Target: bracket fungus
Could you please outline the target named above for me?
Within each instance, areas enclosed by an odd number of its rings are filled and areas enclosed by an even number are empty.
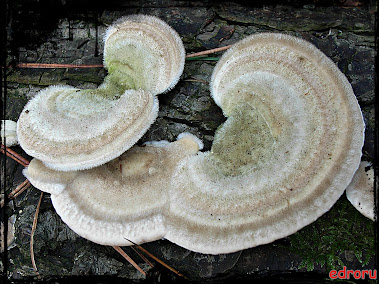
[[[359,167],[354,176],[352,181],[346,189],[346,194],[347,198],[356,209],[362,214],[366,217],[374,221],[375,216],[374,203],[374,170],[371,164],[366,161],[362,161]]]
[[[360,108],[349,82],[335,64],[313,45],[301,39],[281,34],[265,33],[250,36],[232,46],[217,63],[211,78],[211,94],[215,101],[222,109],[227,120],[216,132],[211,150],[186,159],[181,163],[173,177],[170,198],[166,238],[193,251],[213,254],[228,253],[270,242],[289,235],[314,221],[330,209],[347,187],[359,165],[364,138],[364,123]]]
[[[155,17],[143,15],[132,15],[120,19],[108,28],[104,40],[104,65],[108,70],[108,74],[103,83],[96,89],[80,89],[69,86],[51,86],[39,92],[25,107],[19,118],[17,125],[17,133],[21,147],[30,155],[40,160],[47,166],[53,169],[64,171],[80,170],[95,167],[105,163],[117,157],[136,143],[147,130],[156,118],[158,110],[158,100],[156,95],[168,91],[177,83],[183,71],[185,58],[185,52],[183,44],[178,34],[163,21]]]
[[[237,43],[225,53],[215,67],[211,80],[211,95],[222,110],[227,119],[216,132],[211,150],[206,152],[198,152],[201,148],[201,141],[189,134],[181,135],[176,142],[149,142],[143,147],[134,147],[119,157],[99,167],[63,176],[61,172],[45,175],[42,163],[32,161],[24,173],[31,183],[52,193],[52,202],[58,214],[78,234],[96,243],[110,245],[132,245],[125,239],[130,239],[137,243],[151,241],[163,237],[192,251],[214,254],[228,253],[264,244],[289,235],[309,224],[329,210],[346,189],[359,165],[364,138],[364,124],[361,111],[349,82],[332,61],[310,43],[288,35],[266,33],[253,35]]]
[[[167,209],[168,195],[167,189],[170,185],[170,178],[180,160],[197,153],[202,146],[201,142],[193,135],[186,133],[179,135],[177,141],[171,143],[167,142],[146,143],[144,147],[134,146],[119,157],[101,166],[89,170],[66,172],[56,171],[49,169],[36,159],[32,160],[28,167],[24,170],[24,174],[32,184],[41,190],[51,193],[51,200],[56,211],[62,219],[70,228],[81,236],[96,243],[116,246],[131,245],[131,243],[124,238],[128,238],[138,243],[156,240],[163,237],[165,233],[164,215]]]

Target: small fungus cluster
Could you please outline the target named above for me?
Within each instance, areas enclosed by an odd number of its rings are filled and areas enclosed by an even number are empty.
[[[216,131],[211,151],[201,152],[202,144],[198,138],[188,133],[181,134],[175,142],[147,142],[144,147],[132,146],[141,136],[155,119],[158,106],[155,95],[166,91],[176,84],[183,69],[184,59],[183,46],[178,35],[159,19],[146,16],[129,16],[118,21],[108,29],[105,38],[104,62],[110,72],[103,83],[97,90],[81,90],[71,87],[54,86],[41,91],[25,108],[18,122],[19,142],[26,152],[35,157],[24,171],[25,176],[38,188],[51,194],[52,203],[64,222],[79,235],[99,244],[118,246],[131,245],[127,239],[140,243],[165,238],[192,251],[214,254],[227,253],[271,242],[293,233],[312,222],[329,210],[346,189],[359,165],[364,137],[364,124],[361,111],[349,82],[329,58],[308,42],[288,35],[267,33],[252,35],[237,43],[225,53],[215,67],[210,84],[211,95],[226,117],[226,122]]]
[[[108,28],[104,40],[104,64],[109,73],[102,84],[96,89],[80,89],[69,86],[51,86],[41,91],[26,105],[19,118],[17,125],[17,133],[20,145],[28,154],[40,160],[50,168],[63,171],[87,169],[101,165],[119,156],[137,142],[147,130],[157,117],[158,109],[158,101],[156,95],[170,90],[178,81],[184,67],[185,53],[183,44],[178,34],[164,22],[155,17],[142,15],[132,15],[120,19]]]

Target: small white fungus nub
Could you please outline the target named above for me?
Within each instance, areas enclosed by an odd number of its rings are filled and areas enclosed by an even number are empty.
[[[182,132],[184,133],[179,134],[177,138],[177,140],[179,140],[183,138],[186,138],[191,139],[197,143],[198,145],[199,150],[202,150],[204,146],[203,142],[196,136],[192,134],[187,132]]]
[[[372,164],[366,161],[362,161],[359,167],[354,176],[352,181],[349,185],[346,190],[346,194],[347,198],[356,209],[362,214],[366,217],[374,221],[375,217],[374,202],[374,170]]]
[[[17,134],[16,131],[17,127],[17,123],[11,120],[1,120],[1,143],[8,147],[13,146],[18,144]]]

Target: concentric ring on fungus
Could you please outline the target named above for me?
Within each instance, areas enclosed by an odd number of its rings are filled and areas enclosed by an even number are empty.
[[[34,159],[24,173],[31,183],[50,193],[54,207],[65,223],[78,234],[96,243],[118,246],[131,245],[126,238],[138,243],[156,240],[163,237],[192,251],[214,254],[228,253],[264,244],[289,235],[314,221],[331,208],[347,187],[360,163],[364,132],[364,124],[361,112],[351,87],[346,78],[328,58],[311,44],[303,40],[280,34],[258,34],[249,37],[237,43],[221,57],[213,73],[211,83],[211,94],[228,119],[216,132],[211,150],[207,152],[197,152],[202,148],[200,140],[189,134],[181,134],[176,142],[150,142],[144,147],[134,147],[113,161],[93,169],[72,173],[52,172],[47,174],[45,166]]]
[[[89,92],[68,86],[52,86],[40,91],[38,95],[27,104],[19,117],[17,130],[19,142],[26,153],[43,161],[45,165],[53,169],[66,171],[91,168],[104,163],[115,158],[134,145],[147,130],[155,119],[158,111],[158,99],[147,91],[139,90],[126,90],[122,96],[116,100],[102,96],[94,95],[95,90]]]
[[[166,238],[192,251],[215,254],[232,252],[270,242],[291,234],[314,221],[330,209],[347,187],[359,165],[364,138],[364,124],[361,111],[349,82],[332,61],[310,43],[288,35],[268,33],[253,35],[235,44],[225,53],[215,67],[211,81],[211,95],[229,119],[216,131],[211,151],[201,153],[182,162],[173,178],[170,196]]]
[[[108,68],[109,72],[114,74],[117,79],[111,78],[109,80],[117,80],[117,84],[129,85],[131,89],[141,88],[155,94],[163,93],[173,88],[177,83],[184,69],[185,57],[185,50],[181,39],[177,32],[166,23],[158,18],[152,16],[137,14],[139,15],[131,15],[120,18],[107,29],[104,39],[104,65]]]
[[[119,156],[137,142],[147,130],[157,117],[158,111],[158,100],[156,95],[165,92],[174,87],[183,72],[185,57],[185,52],[183,44],[178,34],[168,25],[157,17],[142,15],[131,15],[120,19],[108,28],[104,40],[104,65],[108,70],[108,74],[103,83],[96,89],[80,89],[69,86],[51,86],[40,91],[25,107],[17,123],[17,133],[20,145],[26,153],[40,160],[50,168],[63,171],[81,170],[95,167],[105,163]]]
[[[134,146],[117,158],[96,168],[79,171],[65,172],[50,170],[39,160],[33,159],[29,165],[23,172],[33,185],[46,192],[51,193],[51,200],[57,213],[68,226],[79,235],[91,241],[104,245],[122,246],[131,244],[127,239],[140,243],[159,239],[163,237],[166,231],[164,222],[168,199],[167,190],[170,185],[170,178],[179,161],[198,152],[202,145],[196,137],[187,133],[183,133],[178,136],[178,140],[171,143],[167,141],[151,142],[146,143],[144,147]]]

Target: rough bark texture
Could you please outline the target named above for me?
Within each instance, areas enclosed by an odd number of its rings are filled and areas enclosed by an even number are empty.
[[[70,1],[57,1],[56,6],[46,7],[47,1],[27,1],[21,5],[19,1],[15,1],[9,12],[12,20],[7,24],[10,48],[8,61],[51,63],[102,64],[102,36],[107,26],[121,16],[134,13],[142,13],[157,16],[166,21],[181,35],[188,53],[232,44],[248,35],[266,31],[287,33],[309,40],[333,60],[349,79],[361,106],[366,124],[366,140],[363,151],[363,159],[374,161],[374,55],[374,6],[368,2],[356,7],[357,2],[347,1],[344,7],[340,5],[320,6],[311,2],[303,6],[298,4],[264,5],[245,7],[237,3],[225,2],[218,5],[208,1],[137,1],[112,1],[103,7],[71,3]],[[330,269],[375,269],[374,226],[372,222],[359,214],[343,195],[330,211],[315,222],[293,235],[269,244],[234,253],[214,256],[191,252],[164,240],[144,244],[146,249],[194,281],[222,280],[235,277],[241,279],[273,279],[278,281],[299,276],[310,281],[327,278]],[[34,237],[34,248],[36,263],[42,279],[82,276],[107,276],[99,279],[128,280],[139,282],[161,282],[174,281],[178,278],[160,265],[151,269],[129,248],[124,249],[149,273],[146,279],[121,257],[113,248],[97,245],[78,236],[63,223],[52,207],[49,195],[45,194],[42,203],[36,231]],[[215,130],[225,119],[209,94],[209,82],[215,61],[187,61],[182,79],[171,92],[159,96],[160,106],[159,117],[140,142],[165,139],[172,142],[180,132],[187,131],[200,137],[204,142],[206,151],[210,148]],[[86,88],[95,87],[102,82],[107,71],[101,68],[83,69],[32,69],[12,68],[7,71],[6,119],[16,120],[26,102],[40,89],[52,84],[66,84]],[[33,218],[40,194],[37,189],[31,188],[10,203],[6,210],[8,214],[16,217],[15,245],[8,250],[7,276],[10,280],[34,278],[35,274],[31,263],[29,243]],[[6,162],[7,177],[5,190],[7,194],[24,180],[21,171],[23,167],[8,158]],[[12,147],[15,151],[30,159],[19,147]]]

